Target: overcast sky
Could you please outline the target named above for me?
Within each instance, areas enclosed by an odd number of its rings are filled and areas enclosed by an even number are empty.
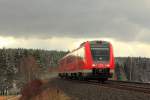
[[[13,48],[21,47],[28,48],[38,48],[49,49],[66,50],[71,49],[75,47],[84,41],[98,39],[107,40],[113,43],[115,54],[117,56],[143,56],[150,57],[150,52],[149,54],[150,46],[150,25],[149,21],[150,17],[150,0],[0,0],[0,47]]]

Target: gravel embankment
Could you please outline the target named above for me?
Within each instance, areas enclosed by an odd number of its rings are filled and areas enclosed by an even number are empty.
[[[72,98],[72,100],[150,100],[150,95],[148,94],[147,94],[136,92],[131,91],[123,90],[116,89],[103,87],[90,84],[80,83],[74,81],[70,81],[64,80],[57,78],[59,79],[55,78],[57,79],[53,79],[50,81],[50,85],[51,85],[60,89],[66,93],[64,94],[66,94]]]

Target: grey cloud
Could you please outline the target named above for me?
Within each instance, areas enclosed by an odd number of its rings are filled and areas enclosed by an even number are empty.
[[[148,21],[150,17],[150,1],[148,5],[147,0],[135,0],[97,0],[0,0],[0,35],[6,36],[23,37],[39,37],[48,38],[53,36],[58,37],[64,36],[65,37],[83,38],[94,37],[110,37],[116,39],[128,41],[135,40],[140,41],[140,38],[137,39],[138,33],[143,29],[150,29],[150,24]],[[145,42],[148,42],[147,38],[145,38]],[[142,41],[144,39],[142,36]],[[147,35],[144,37],[148,37]]]

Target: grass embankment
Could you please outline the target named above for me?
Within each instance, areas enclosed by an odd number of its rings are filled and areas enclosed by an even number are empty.
[[[21,100],[70,100],[70,98],[66,95],[59,89],[55,87],[51,87],[48,83],[48,81],[35,80],[31,82],[30,82],[24,86],[24,87],[21,92],[21,96],[22,95],[20,99]]]

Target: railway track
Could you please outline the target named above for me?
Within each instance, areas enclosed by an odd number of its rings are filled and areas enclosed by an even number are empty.
[[[131,91],[139,92],[143,93],[150,94],[150,84],[148,83],[143,83],[133,82],[121,81],[109,80],[104,83],[102,83],[98,81],[94,80],[89,80],[85,81],[81,80],[83,81],[79,80],[75,80],[69,79],[69,81],[73,81],[78,82],[85,84],[99,85],[99,86],[112,88],[124,90]]]
[[[134,82],[120,81],[109,80],[107,83],[106,85],[105,83],[105,86],[113,88],[121,89],[131,91],[140,92],[150,94],[150,84],[148,83],[140,83]]]

